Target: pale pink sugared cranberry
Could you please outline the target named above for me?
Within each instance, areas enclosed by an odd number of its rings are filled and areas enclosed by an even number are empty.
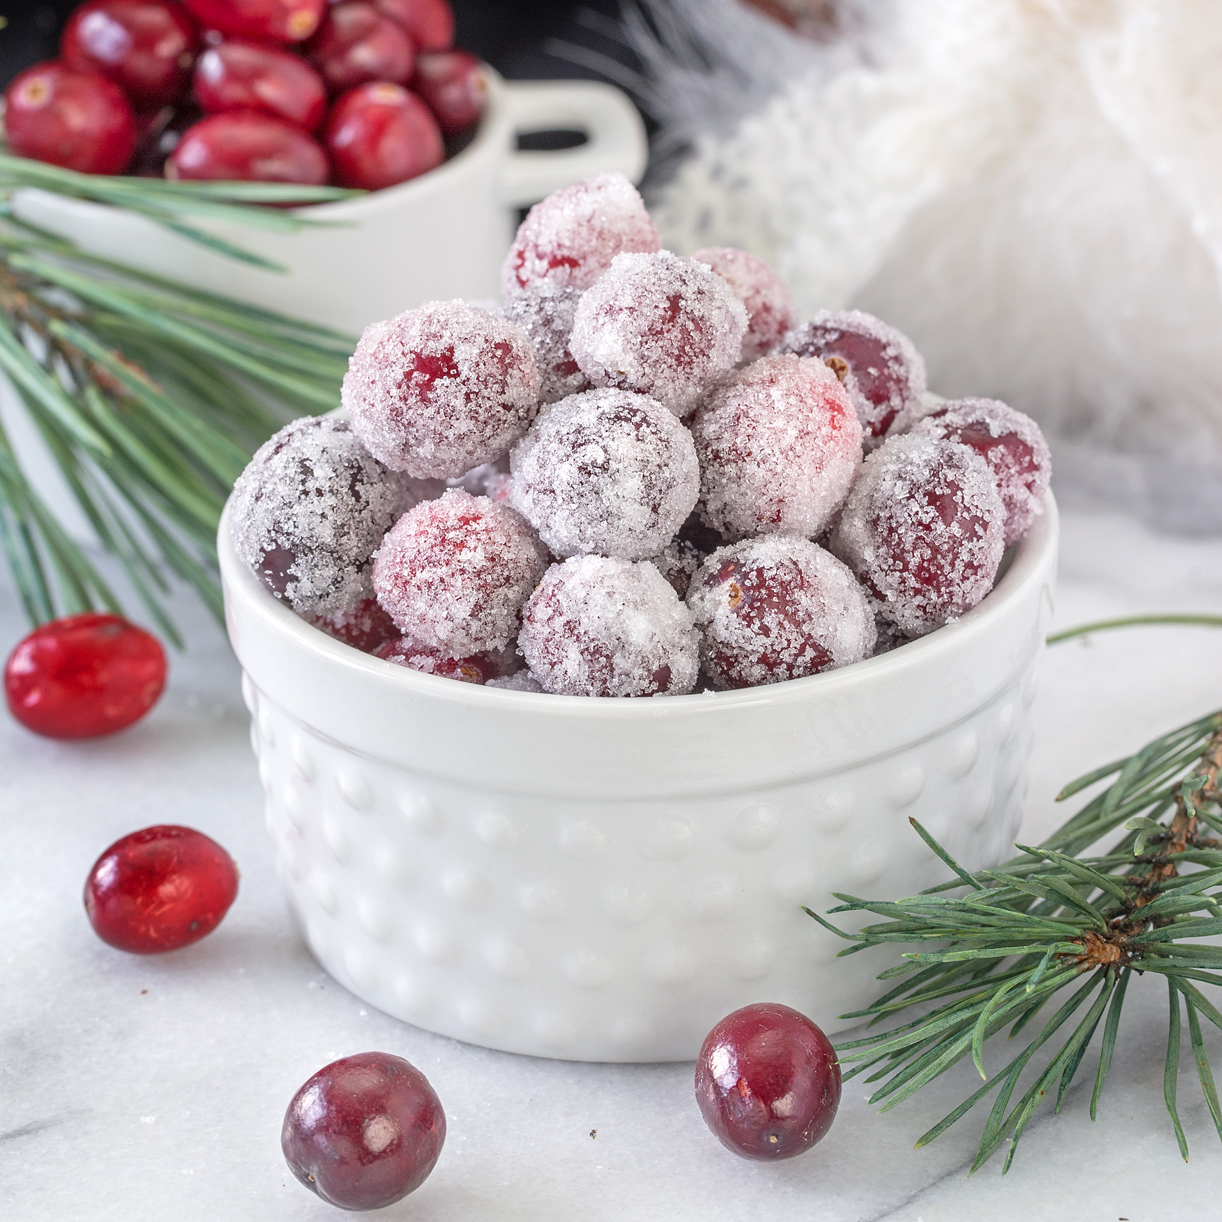
[[[1006,510],[987,462],[966,445],[932,438],[905,435],[890,438],[868,458],[845,504],[832,539],[832,551],[845,560],[879,602],[879,614],[910,636],[926,634],[977,605],[991,591],[1004,550]]]
[[[592,697],[631,697],[687,694],[694,688],[698,672],[698,638],[691,613],[653,564],[590,555],[574,558],[551,567],[524,608],[519,647],[533,676],[548,693]]]
[[[789,288],[765,261],[750,253],[736,248],[719,247],[701,249],[691,257],[705,263],[726,280],[747,311],[749,326],[742,342],[741,361],[749,362],[771,351],[797,323],[796,309]]]
[[[170,179],[278,182],[317,185],[325,184],[328,176],[327,157],[320,145],[302,129],[281,119],[251,110],[242,110],[211,115],[187,129],[166,163],[165,176]]]
[[[587,289],[609,269],[615,256],[627,252],[655,253],[661,246],[658,232],[638,192],[623,174],[608,172],[557,191],[532,208],[520,227],[502,271],[502,290],[506,298],[545,282],[561,288]]]
[[[216,30],[222,34],[281,43],[297,43],[309,38],[316,30],[326,10],[328,0],[184,0],[185,6],[206,29]]]
[[[406,513],[386,536],[374,559],[372,582],[379,601],[403,633],[421,645],[457,659],[504,649],[518,634],[521,608],[547,568],[546,552],[525,520],[508,507],[454,488],[435,501],[424,502]]]
[[[699,512],[704,521],[729,540],[762,533],[817,536],[829,523],[847,494],[862,460],[862,429],[845,389],[822,362],[789,355],[766,356],[739,371],[703,401],[689,421],[701,467],[702,483]]]
[[[875,643],[876,626],[867,595],[845,564],[811,541],[796,536],[772,535],[740,542],[712,553],[692,580],[686,599],[703,634],[701,657],[705,670],[719,688],[744,688],[808,676],[869,658]]]
[[[433,114],[421,99],[399,84],[377,81],[355,87],[339,97],[324,128],[324,140],[333,165],[335,180],[340,186],[376,191],[411,180],[439,166],[445,159],[444,141]]]
[[[1006,511],[1005,541],[1007,546],[1018,541],[1043,511],[1043,501],[1051,480],[1051,454],[1039,426],[1027,415],[998,400],[979,398],[949,401],[932,411],[912,428],[911,435],[937,438],[967,445],[984,458],[993,474]]]
[[[511,453],[512,487],[511,504],[530,521],[554,555],[562,557],[592,553],[634,560],[646,559],[663,550],[691,512],[699,491],[699,470],[691,435],[672,413],[648,397],[605,388],[569,397],[549,409]]]
[[[504,316],[524,330],[533,346],[541,379],[540,398],[543,403],[555,403],[567,396],[591,389],[590,381],[577,364],[568,346],[576,309],[583,293],[579,290],[544,284],[510,297],[502,309]]]
[[[268,114],[312,131],[318,127],[326,114],[326,90],[321,78],[311,65],[298,55],[278,47],[235,39],[205,49],[196,62],[193,87],[195,99],[206,113],[216,113],[235,110],[251,110]]]
[[[579,366],[595,387],[613,387],[651,396],[681,417],[738,363],[747,323],[746,311],[725,280],[705,264],[665,253],[616,255],[609,270],[583,296],[576,309],[569,347]]]
[[[877,445],[897,416],[917,404],[926,388],[926,373],[923,360],[908,336],[871,315],[856,311],[819,311],[811,321],[786,336],[778,351],[822,359],[837,375],[848,390],[862,424],[867,448]]]
[[[415,48],[401,26],[363,0],[345,0],[331,6],[305,50],[332,91],[340,92],[371,81],[384,81],[405,85],[415,69]]]
[[[371,453],[388,466],[419,478],[456,478],[480,464],[497,460],[526,431],[537,412],[540,381],[530,341],[514,324],[459,301],[431,303],[366,328],[350,361],[341,393],[354,430]]]

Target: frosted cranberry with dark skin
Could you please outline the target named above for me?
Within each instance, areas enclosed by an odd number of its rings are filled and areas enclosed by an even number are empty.
[[[492,679],[507,677],[513,670],[505,651],[498,654],[476,654],[461,658],[453,658],[437,650],[419,645],[407,638],[402,637],[384,644],[374,651],[375,656],[403,667],[449,679],[483,686]]]
[[[224,35],[266,40],[282,43],[297,43],[308,39],[317,29],[327,8],[327,0],[184,0],[185,5],[203,26]]]
[[[184,93],[189,78],[198,32],[183,8],[163,0],[89,0],[74,11],[60,38],[61,59],[71,67],[102,73],[122,89],[137,109],[148,110],[174,102]]]
[[[364,653],[376,653],[382,646],[398,641],[400,634],[393,621],[373,597],[360,600],[351,607],[325,615],[306,615],[307,620],[333,638]],[[276,567],[275,578],[280,586],[279,593],[283,596],[289,580],[289,568],[296,559],[289,553],[288,565]],[[271,567],[265,558],[262,572],[267,574]]]
[[[481,117],[488,96],[488,85],[483,63],[476,57],[463,49],[445,52],[422,54],[417,57],[415,77],[411,85],[429,106],[445,135],[455,135],[472,127]]]
[[[295,1095],[284,1117],[281,1140],[284,1157],[297,1180],[330,1204],[349,1210],[373,1210],[393,1204],[419,1187],[429,1175],[441,1151],[447,1131],[442,1104],[424,1075],[407,1061],[389,1054],[372,1052],[336,1060],[313,1075]]]
[[[26,728],[45,736],[62,739],[94,738],[122,730],[139,720],[154,706],[165,686],[167,666],[164,650],[153,636],[113,614],[88,613],[56,620],[38,627],[20,642],[9,657],[5,670],[5,693],[11,714]]]
[[[204,938],[218,926],[236,897],[239,876],[233,860],[219,844],[200,832],[183,826],[161,825],[134,832],[111,845],[93,865],[85,885],[84,904],[94,931],[108,944],[129,953],[152,954],[177,950]]]
[[[841,1075],[834,1048],[819,1027],[793,1008],[775,1003],[760,1003],[737,1010],[719,1022],[705,1039],[698,1058],[695,1079],[696,1098],[705,1122],[725,1147],[742,1156],[763,1161],[793,1157],[811,1148],[827,1133],[835,1117],[841,1095]]]
[[[186,131],[166,163],[166,177],[171,179],[282,182],[321,186],[328,180],[327,156],[318,143],[299,127],[254,111],[235,111],[209,116]]]
[[[194,78],[194,95],[201,108],[208,113],[247,110],[269,114],[310,131],[316,129],[325,117],[327,101],[326,88],[317,71],[297,54],[276,47],[240,40],[231,40],[205,50],[196,63]]]
[[[453,45],[455,30],[455,18],[448,0],[373,0],[376,7],[403,27],[418,50],[426,52],[445,51]]]
[[[85,173],[100,174],[121,174],[131,159],[136,146],[137,130],[133,109],[121,89],[100,73],[74,69],[54,61],[33,66],[17,76],[5,92],[4,128],[11,153]]]
[[[332,163],[336,182],[343,187],[377,190],[412,179],[443,163],[445,156],[444,142],[436,121],[423,101],[398,84],[375,82],[351,89],[336,101],[325,129],[325,141]]]
[[[333,5],[306,50],[332,91],[339,92],[372,81],[385,81],[402,84],[408,81],[415,69],[415,48],[402,27],[368,3],[358,1]]]

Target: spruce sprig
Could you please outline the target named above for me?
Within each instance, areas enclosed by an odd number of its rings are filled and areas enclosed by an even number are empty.
[[[1194,1066],[1208,1107],[1222,1138],[1222,1110],[1202,1036],[1201,1018],[1222,1029],[1222,1014],[1197,985],[1222,985],[1222,948],[1197,941],[1222,932],[1222,838],[1222,799],[1217,782],[1222,763],[1221,711],[1163,735],[1132,756],[1109,764],[1065,786],[1060,801],[1113,776],[1112,782],[1039,846],[1016,845],[1021,854],[995,869],[967,873],[915,819],[912,826],[956,876],[914,897],[889,903],[836,894],[843,903],[829,913],[868,912],[885,919],[849,934],[808,909],[818,923],[852,943],[841,955],[897,943],[917,946],[878,979],[899,981],[869,1007],[841,1017],[869,1019],[871,1028],[915,1009],[907,1022],[836,1045],[848,1079],[867,1072],[867,1082],[882,1082],[870,1099],[889,1111],[962,1059],[971,1056],[984,1084],[920,1138],[918,1148],[932,1141],[988,1096],[995,1095],[971,1171],[1008,1143],[1003,1171],[1009,1169],[1020,1137],[1043,1101],[1053,1091],[1058,1112],[1097,1032],[1101,1034],[1090,1112],[1094,1120],[1111,1064],[1124,1002],[1132,975],[1152,972],[1165,978],[1170,999],[1164,1098],[1182,1155],[1189,1155],[1175,1100],[1185,1016]],[[985,1062],[989,1038],[1009,1026],[1011,1039],[1026,1029],[1056,996],[1060,1004],[1021,1051],[991,1073]],[[1101,839],[1122,827],[1125,834],[1100,856],[1083,855]]]
[[[116,557],[149,616],[170,639],[181,642],[166,608],[172,577],[191,585],[219,616],[214,537],[225,496],[256,447],[289,418],[334,408],[353,340],[333,331],[227,299],[100,258],[21,220],[12,207],[14,192],[33,188],[126,209],[230,258],[274,269],[271,262],[201,226],[200,222],[240,223],[253,231],[297,232],[314,223],[272,204],[322,202],[354,194],[336,189],[249,183],[176,183],[150,179],[86,175],[0,153],[0,366],[106,551]],[[88,554],[62,527],[29,477],[8,434],[0,427],[0,546],[29,619],[35,623],[87,609],[123,610],[120,599]]]

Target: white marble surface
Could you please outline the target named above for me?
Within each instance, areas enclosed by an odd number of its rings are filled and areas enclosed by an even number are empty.
[[[1002,1179],[997,1159],[970,1180],[966,1176],[980,1121],[970,1116],[924,1151],[912,1150],[913,1139],[973,1088],[974,1069],[964,1063],[907,1104],[881,1117],[865,1104],[866,1086],[848,1083],[836,1125],[814,1153],[787,1163],[760,1167],[729,1156],[703,1128],[692,1097],[691,1066],[585,1066],[491,1053],[418,1031],[372,1011],[322,974],[303,947],[277,889],[234,662],[220,632],[192,613],[193,652],[174,660],[171,690],[144,724],[110,741],[70,745],[41,740],[0,719],[0,1217],[9,1222],[121,1219],[125,1222],[293,1222],[340,1216],[294,1183],[279,1156],[278,1129],[287,1099],[312,1070],[343,1054],[379,1048],[405,1056],[426,1071],[446,1106],[450,1134],[435,1172],[419,1192],[378,1216],[425,1222],[510,1222],[771,1219],[780,1222],[1145,1221],[1216,1217],[1222,1152],[1188,1062],[1181,1075],[1181,1111],[1193,1159],[1181,1164],[1161,1101],[1165,993],[1156,981],[1136,981],[1100,1120],[1090,1124],[1084,1074],[1059,1118],[1043,1112],[1024,1139],[1013,1170]],[[1037,838],[1066,816],[1051,800],[1064,780],[1222,703],[1222,631],[1184,628],[1132,630],[1059,646],[1046,659],[1024,835]],[[80,890],[89,865],[108,843],[130,830],[164,820],[197,826],[225,844],[242,865],[242,893],[221,929],[195,948],[157,959],[125,956],[95,939],[81,909]],[[1152,608],[1222,611],[1222,541],[1157,538],[1124,518],[1067,513],[1057,624]],[[0,652],[24,631],[11,593],[0,589]],[[1205,1037],[1222,1063],[1220,1032]]]

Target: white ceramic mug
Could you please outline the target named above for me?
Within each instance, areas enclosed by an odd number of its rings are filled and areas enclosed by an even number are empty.
[[[636,181],[644,170],[648,148],[640,117],[626,96],[611,86],[585,81],[505,82],[489,69],[489,99],[479,133],[471,145],[441,167],[407,183],[350,200],[298,209],[299,216],[330,224],[286,235],[233,226],[211,226],[214,232],[288,268],[287,274],[269,271],[235,261],[175,235],[137,215],[36,190],[17,192],[13,205],[19,217],[73,240],[90,252],[246,302],[357,334],[368,324],[432,299],[499,297],[499,268],[513,236],[517,211],[559,187],[600,172],[621,171]],[[516,135],[550,128],[584,131],[588,142],[574,149],[546,152],[516,151]]]

